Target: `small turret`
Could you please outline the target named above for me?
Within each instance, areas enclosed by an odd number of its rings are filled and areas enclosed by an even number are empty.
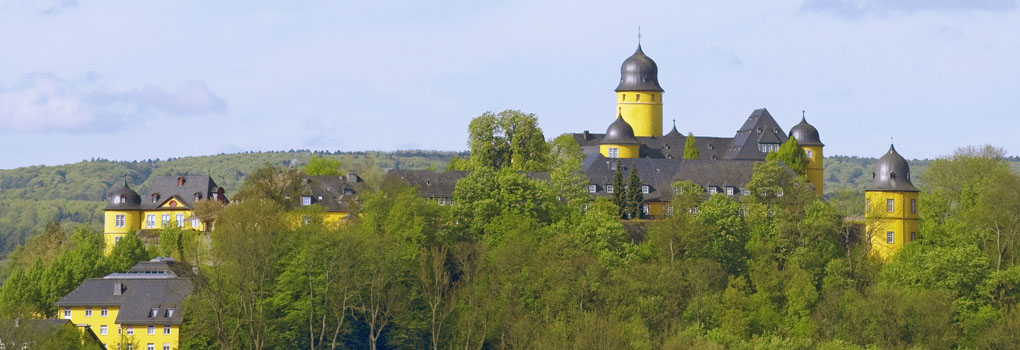
[[[633,128],[623,119],[622,114],[618,114],[618,118],[610,125],[606,132],[605,136],[600,143],[600,153],[604,156],[610,158],[638,158],[639,143],[634,134]]]
[[[664,92],[658,81],[658,71],[656,63],[644,53],[639,42],[638,47],[634,54],[625,60],[621,66],[620,82],[616,89],[618,110],[622,110],[623,119],[633,128],[636,137],[662,137],[662,96]]]
[[[806,175],[809,181],[814,187],[818,195],[824,195],[823,186],[824,182],[823,151],[824,144],[820,140],[818,130],[806,121],[805,112],[802,110],[802,120],[790,130],[789,137],[793,137],[805,152],[808,162],[806,170]]]
[[[875,164],[872,184],[866,187],[865,193],[867,208],[865,215],[867,233],[871,238],[871,253],[883,259],[888,259],[907,243],[916,240],[919,231],[918,198],[919,190],[910,182],[910,172],[908,163],[891,144],[889,150]]]

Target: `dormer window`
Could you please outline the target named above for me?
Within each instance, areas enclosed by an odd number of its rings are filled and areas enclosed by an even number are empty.
[[[152,193],[152,203],[157,203],[159,198],[159,194],[158,193],[154,193],[153,195]]]
[[[303,196],[302,199],[302,205],[311,205],[311,197],[309,196]]]
[[[608,150],[608,157],[611,158],[619,158],[619,148],[617,147],[609,147]]]
[[[890,172],[890,179],[896,179],[896,175],[895,172]]]
[[[153,318],[158,316],[159,310],[158,308],[152,308],[151,307],[148,318],[149,317]]]
[[[202,197],[201,193],[195,193],[194,196],[194,201],[196,201],[196,202],[202,199]]]
[[[648,194],[650,190],[648,185],[642,185],[641,188],[642,193],[644,194]]]
[[[596,193],[597,191],[597,185],[589,185],[588,188],[588,192],[591,193]]]
[[[606,193],[613,193],[613,185],[609,184],[607,184],[606,186],[605,184]]]

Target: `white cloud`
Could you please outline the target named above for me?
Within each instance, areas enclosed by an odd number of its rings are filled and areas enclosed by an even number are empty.
[[[822,12],[828,12],[841,17],[852,18],[861,18],[869,15],[886,16],[894,14],[908,14],[918,12],[930,12],[934,11],[953,12],[986,11],[990,12],[1011,11],[1018,8],[1018,0],[886,0],[805,0],[801,9]]]
[[[0,83],[0,127],[23,131],[55,131],[78,132],[108,131],[121,129],[139,118],[161,115],[180,117],[214,114],[223,114],[226,110],[226,101],[212,93],[204,83],[197,81],[185,83],[175,90],[170,91],[158,86],[149,85],[120,91],[107,89],[102,79],[93,72],[76,79],[66,79],[49,72],[28,74],[19,81],[9,86]]]

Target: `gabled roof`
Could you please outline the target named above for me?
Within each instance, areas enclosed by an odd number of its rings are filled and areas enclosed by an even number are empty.
[[[336,176],[306,176],[301,179],[301,195],[311,197],[311,204],[317,204],[323,207],[327,212],[348,211],[351,204],[356,199],[356,195],[363,190],[364,186],[363,180],[353,172],[346,175]]]
[[[156,176],[153,180],[148,191],[141,197],[141,210],[156,210],[167,201],[170,197],[175,196],[179,199],[181,206],[174,209],[194,209],[194,203],[197,193],[200,200],[213,198],[215,193],[217,199],[225,203],[228,202],[226,195],[222,193],[222,189],[208,175],[185,175],[181,176]],[[153,197],[154,194],[158,195],[154,202]]]
[[[766,109],[763,108],[754,110],[743,125],[737,132],[728,148],[724,159],[749,160],[761,160],[765,159],[766,153],[761,151],[758,146],[759,143],[764,143],[781,144],[787,140],[786,134]]]
[[[183,301],[194,289],[190,278],[180,278],[172,273],[157,276],[153,275],[147,276],[143,273],[135,273],[139,276],[130,276],[130,272],[126,274],[112,274],[103,278],[94,278],[88,279],[78,287],[57,302],[57,307],[88,306],[98,307],[107,306],[115,306],[119,308],[116,322],[122,324],[140,324],[179,325],[183,322]],[[173,268],[166,266],[166,261],[152,260],[151,264],[141,263],[132,268],[132,271],[143,271],[161,263],[168,272]],[[154,308],[156,311],[153,317],[151,313]]]

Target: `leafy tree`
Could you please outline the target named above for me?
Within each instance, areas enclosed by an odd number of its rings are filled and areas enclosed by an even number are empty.
[[[111,271],[124,272],[128,270],[133,266],[139,262],[149,260],[150,254],[146,249],[144,244],[133,231],[126,234],[114,247],[110,255],[106,257],[106,263]],[[164,240],[161,233],[161,241]],[[172,239],[168,239],[168,245]]]
[[[270,200],[274,202],[284,210],[289,210],[297,207],[300,199],[300,174],[294,169],[284,169],[273,166],[266,166],[257,170],[253,173],[245,180],[244,184],[234,197],[235,201],[260,200]]]
[[[600,261],[610,266],[616,266],[628,262],[636,256],[636,249],[620,222],[618,214],[619,210],[614,204],[604,198],[598,198],[590,204],[575,231],[580,244],[598,256]]]
[[[341,160],[334,158],[320,156],[311,158],[308,164],[305,165],[303,171],[306,175],[315,176],[327,175],[332,176],[337,176],[342,174],[341,167]]]
[[[470,160],[475,170],[481,167],[497,169],[508,168],[519,171],[547,171],[550,165],[549,156],[549,146],[546,142],[534,114],[526,113],[514,110],[505,110],[497,114],[486,112],[472,120],[469,126],[469,145],[471,149]]]
[[[685,142],[684,155],[684,159],[700,159],[700,152],[696,144],[693,134],[689,132],[686,138]]]
[[[784,163],[798,175],[803,176],[806,174],[807,159],[806,154],[803,149],[802,150],[795,138],[791,137],[782,144],[777,152],[770,152],[766,157],[766,161],[780,161]]]

